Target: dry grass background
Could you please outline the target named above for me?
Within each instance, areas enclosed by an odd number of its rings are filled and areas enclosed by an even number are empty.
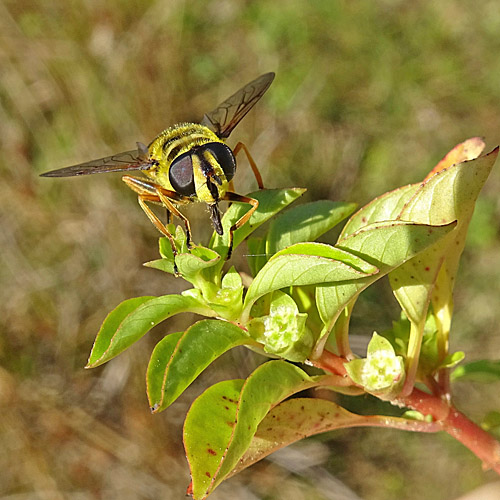
[[[224,378],[244,377],[260,360],[239,349],[225,356],[170,410],[152,417],[146,404],[144,376],[150,351],[163,334],[184,328],[193,318],[180,317],[162,325],[119,357],[99,369],[83,371],[95,335],[106,314],[125,298],[179,292],[184,283],[140,265],[157,256],[157,234],[137,205],[135,195],[114,175],[72,179],[39,179],[38,173],[135,147],[135,141],[148,142],[165,127],[179,121],[195,121],[247,81],[269,70],[278,75],[267,95],[234,132],[233,143],[242,139],[251,149],[268,187],[307,186],[306,200],[325,198],[363,202],[389,189],[418,180],[455,144],[477,134],[485,137],[490,148],[500,143],[500,12],[494,0],[424,2],[264,1],[111,0],[107,2],[72,0],[4,0],[0,2],[0,312],[0,499],[182,499],[189,478],[181,441],[181,424],[190,402],[206,386]],[[313,499],[351,498],[448,500],[494,479],[469,452],[445,436],[426,436],[358,429],[328,434],[293,447],[227,482],[212,498]],[[475,215],[457,286],[453,348],[465,350],[469,359],[499,356],[500,309],[497,305],[500,280],[499,201],[500,175],[496,169],[484,190]],[[386,286],[365,294],[353,327],[363,335],[388,326],[397,308]],[[500,406],[498,387],[461,384],[457,389],[457,404],[475,419]],[[207,215],[203,206],[190,209],[196,240],[207,239]],[[242,193],[255,189],[250,171],[241,165],[235,182]]]

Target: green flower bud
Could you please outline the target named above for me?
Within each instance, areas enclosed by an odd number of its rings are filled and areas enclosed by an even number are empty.
[[[403,383],[405,378],[405,370],[402,356],[397,356],[390,342],[376,333],[374,333],[368,347],[367,357],[363,359],[357,359],[345,364],[346,370],[354,382],[364,387],[366,391],[374,394],[380,397],[384,396],[389,399],[396,395]]]
[[[290,296],[279,291],[273,293],[273,297],[269,305],[269,313],[260,317],[252,319],[248,325],[249,333],[254,339],[263,344],[265,352],[291,361],[302,362],[310,355],[314,341],[314,337],[310,329],[306,326],[307,314],[299,312],[296,304]]]

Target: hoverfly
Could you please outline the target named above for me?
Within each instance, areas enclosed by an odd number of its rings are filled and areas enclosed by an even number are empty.
[[[139,204],[155,227],[169,239],[175,257],[177,252],[173,236],[147,203],[163,205],[167,211],[167,224],[172,215],[181,219],[185,226],[188,247],[192,247],[190,221],[178,210],[178,205],[201,201],[208,204],[211,220],[216,233],[222,236],[223,230],[218,203],[222,201],[248,203],[252,207],[230,228],[228,254],[229,259],[232,248],[233,232],[247,222],[258,206],[258,200],[232,192],[232,181],[236,168],[236,155],[243,149],[260,188],[264,188],[262,179],[255,163],[245,145],[239,141],[232,151],[225,142],[235,127],[267,91],[274,78],[274,73],[266,73],[246,85],[205,116],[200,124],[190,123],[181,123],[164,130],[147,146],[138,141],[137,149],[44,173],[41,177],[65,177],[119,171],[141,171],[146,176],[141,178],[124,175],[122,179],[138,196]]]

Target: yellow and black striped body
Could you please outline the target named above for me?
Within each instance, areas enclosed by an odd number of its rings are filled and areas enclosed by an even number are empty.
[[[170,168],[181,155],[189,155],[193,172],[194,193],[180,193],[188,196],[194,201],[202,201],[210,205],[215,203],[223,198],[228,188],[228,180],[226,174],[217,157],[207,148],[202,147],[208,144],[217,143],[226,144],[216,134],[204,125],[191,123],[181,123],[167,129],[158,135],[148,146],[149,157],[155,167],[144,171],[147,176],[166,189],[178,192],[177,186],[172,185]],[[234,155],[231,154],[235,165]]]
[[[258,206],[258,200],[238,194],[229,189],[236,170],[236,156],[241,149],[245,152],[259,187],[263,188],[262,178],[247,148],[241,143],[237,143],[233,151],[224,143],[232,131],[268,89],[274,78],[274,73],[266,73],[246,85],[204,116],[201,124],[183,123],[172,126],[161,133],[147,146],[138,142],[137,149],[116,154],[44,173],[43,177],[67,177],[109,172],[142,172],[147,179],[124,174],[122,179],[138,196],[139,204],[155,227],[170,240],[174,257],[177,252],[175,239],[169,230],[147,204],[152,203],[163,205],[167,209],[168,221],[173,216],[180,218],[185,224],[187,247],[191,246],[191,233],[189,221],[179,210],[177,206],[196,201],[207,203],[215,231],[220,235],[224,234],[218,202],[222,201],[251,204],[251,209],[229,228],[227,259],[231,256],[233,232],[247,222]]]

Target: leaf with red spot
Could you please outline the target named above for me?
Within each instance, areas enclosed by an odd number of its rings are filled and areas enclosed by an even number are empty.
[[[386,193],[374,199],[355,213],[345,225],[339,238],[340,241],[364,226],[373,223],[399,219],[404,220],[413,220],[401,218],[401,214],[405,207],[415,195],[418,190],[422,188],[422,182],[401,187]],[[449,152],[427,176],[424,181],[425,182],[437,172],[456,164],[471,160],[477,158],[484,148],[484,142],[478,138],[472,138],[458,145]]]
[[[434,226],[409,222],[392,220],[371,223],[344,237],[338,241],[336,248],[351,253],[375,266],[379,269],[378,273],[355,280],[324,283],[316,289],[316,303],[321,319],[325,325],[319,341],[316,347],[316,356],[320,356],[325,342],[335,343],[342,354],[349,354],[348,337],[348,317],[338,323],[339,316],[345,312],[346,306],[352,311],[352,306],[361,292],[374,282],[424,251],[451,232],[456,227],[453,223],[440,226]],[[333,333],[327,336],[333,327]]]
[[[443,164],[433,176],[427,177],[397,217],[400,220],[410,220],[420,223],[438,225],[458,220],[458,227],[446,240],[439,242],[438,247],[432,247],[417,259],[410,261],[407,266],[403,266],[391,275],[393,287],[396,295],[407,315],[413,322],[418,322],[425,316],[428,297],[435,283],[439,271],[444,260],[445,264],[443,271],[447,273],[448,278],[441,283],[446,287],[441,292],[451,295],[452,284],[457,271],[458,263],[464,245],[466,232],[472,215],[477,197],[489,174],[498,154],[497,149],[488,155],[443,168]]]
[[[234,475],[274,452],[291,444],[307,437],[325,432],[344,428],[364,426],[371,427],[388,427],[410,431],[422,431],[422,424],[410,419],[380,415],[360,415],[352,413],[331,401],[315,398],[294,398],[285,401],[273,408],[261,422],[249,447],[230,475]]]
[[[209,388],[194,401],[187,415],[184,426],[184,444],[191,472],[193,497],[197,500],[205,498],[230,474],[249,447],[259,424],[265,417],[270,409],[292,394],[305,389],[318,385],[323,377],[311,377],[298,367],[283,361],[272,361],[258,367],[246,380],[233,380],[221,382]]]
[[[408,392],[411,388],[416,375],[423,332],[430,301],[437,326],[438,361],[442,362],[448,354],[448,339],[450,328],[453,304],[452,294],[460,257],[464,247],[467,230],[480,191],[486,181],[498,155],[498,148],[486,155],[446,167],[446,161],[451,162],[460,159],[460,152],[456,154],[449,153],[433,171],[434,175],[428,176],[397,217],[401,220],[411,220],[426,224],[445,224],[455,220],[458,222],[456,229],[436,244],[389,275],[394,294],[412,324],[407,356],[409,360],[407,387]],[[466,149],[467,155],[478,150],[477,144],[470,149]]]
[[[429,173],[424,180],[424,182],[438,172],[453,165],[478,158],[484,149],[485,145],[484,141],[479,137],[473,137],[457,145],[449,152],[443,158]]]
[[[422,183],[408,185],[380,196],[354,214],[344,228],[339,240],[345,239],[367,225],[392,220],[434,225],[444,225],[456,220],[458,224],[454,231],[389,274],[392,288],[396,297],[412,325],[407,356],[410,364],[407,384],[413,383],[416,372],[423,331],[429,305],[431,300],[438,329],[438,343],[439,357],[442,362],[446,357],[452,310],[452,292],[460,256],[463,250],[467,230],[477,197],[489,174],[498,154],[498,148],[487,155],[479,157],[484,147],[484,142],[476,136],[458,145],[447,154],[426,177]]]

